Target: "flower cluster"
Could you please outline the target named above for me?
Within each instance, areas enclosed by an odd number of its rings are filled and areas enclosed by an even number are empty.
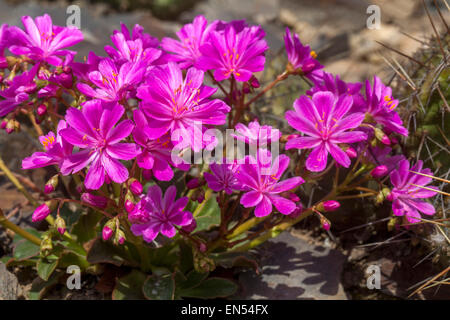
[[[186,209],[191,199],[202,203],[206,192],[209,198],[214,191],[222,211],[223,224],[228,223],[232,216],[227,216],[231,200],[245,218],[251,211],[255,217],[293,220],[305,210],[317,213],[323,226],[329,228],[330,222],[320,213],[339,209],[339,203],[331,198],[305,209],[299,196],[304,183],[313,181],[332,166],[349,168],[360,163],[368,175],[382,184],[381,179],[389,173],[393,187],[388,196],[396,216],[404,216],[411,222],[418,222],[419,213],[434,214],[434,207],[420,199],[436,194],[433,188],[424,187],[432,179],[413,172],[431,175],[430,169],[423,169],[420,161],[413,167],[402,155],[394,154],[395,136],[408,134],[396,109],[399,102],[392,95],[392,90],[377,77],[365,83],[347,83],[338,76],[324,72],[315,52],[287,28],[285,42],[288,63],[284,72],[271,84],[250,100],[245,100],[260,86],[256,74],[264,70],[268,46],[261,26],[250,26],[244,21],[208,21],[200,15],[176,33],[178,39],[165,38],[161,41],[145,32],[139,24],[130,30],[124,25],[111,36],[112,45],[105,46],[105,56],[98,56],[92,52],[81,63],[74,60],[76,52],[68,49],[83,40],[83,32],[73,27],[54,26],[49,15],[34,18],[23,17],[24,30],[14,26],[2,25],[0,29],[0,116],[4,117],[1,126],[9,132],[19,129],[21,117],[26,113],[38,132],[42,148],[22,161],[23,170],[56,166],[60,175],[73,177],[79,194],[73,200],[106,213],[109,219],[103,230],[103,238],[110,239],[114,233],[119,244],[125,239],[123,220],[130,222],[132,234],[152,243],[159,234],[171,238],[178,232],[187,236],[196,229],[195,215]],[[254,101],[289,75],[303,77],[311,87],[294,102],[293,109],[286,112],[285,117],[292,130],[288,135],[270,125],[260,123],[250,111]],[[229,146],[224,147],[215,132],[228,125],[228,129],[236,129],[231,135],[233,143],[244,144],[251,154],[237,153],[237,159],[229,160]],[[215,152],[215,160],[208,163],[191,162],[190,154],[208,153]],[[43,203],[33,219],[41,220],[50,214],[50,205]],[[47,184],[46,193],[56,192],[57,176]],[[181,191],[179,181],[187,181],[190,176],[195,178]],[[279,154],[274,145],[284,146],[285,154]],[[228,225],[223,225],[220,232],[227,232]],[[329,154],[334,161],[329,165]],[[295,154],[291,149],[302,150]]]

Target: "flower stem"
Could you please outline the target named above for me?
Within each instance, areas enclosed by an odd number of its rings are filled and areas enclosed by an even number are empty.
[[[0,155],[0,170],[2,170],[9,179],[16,187],[29,201],[32,205],[36,207],[39,205],[38,203],[32,196],[24,187],[18,180],[5,164],[3,160]]]
[[[1,225],[6,228],[11,230],[15,233],[18,234],[29,241],[37,245],[38,246],[40,246],[41,242],[41,240],[37,237],[11,222],[5,217],[3,212],[0,208],[0,225]]]
[[[250,105],[257,100],[262,96],[268,91],[274,87],[277,83],[284,80],[288,77],[290,73],[288,71],[284,71],[283,73],[277,76],[277,78],[268,85],[260,92],[248,102],[244,105],[244,108],[248,107]]]

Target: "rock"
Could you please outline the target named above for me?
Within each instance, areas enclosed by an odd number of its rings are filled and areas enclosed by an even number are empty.
[[[17,279],[15,275],[9,272],[4,264],[0,262],[0,300],[17,300],[17,299],[19,292],[19,284]]]
[[[356,248],[352,248],[349,256],[348,259],[349,262],[358,261],[368,255],[367,249],[362,247],[354,247]]]
[[[337,250],[328,249],[322,246],[308,244],[305,240],[296,237],[287,232],[285,232],[279,236],[269,241],[257,250],[261,256],[261,275],[257,276],[253,271],[242,272],[239,277],[243,289],[239,296],[240,299],[323,299],[346,300],[347,298],[341,283],[341,275],[346,257]]]

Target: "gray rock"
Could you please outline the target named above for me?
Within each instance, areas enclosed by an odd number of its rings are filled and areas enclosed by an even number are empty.
[[[261,276],[256,275],[253,271],[242,272],[239,277],[243,289],[238,298],[247,299],[272,299],[276,300],[293,299],[309,299],[344,300],[348,299],[341,283],[341,275],[346,258],[340,251],[309,244],[305,240],[296,237],[287,232],[285,232],[261,247],[258,251],[261,256]]]
[[[4,264],[0,262],[0,300],[17,300],[18,292],[19,294],[19,284],[17,279],[15,275],[9,272]]]

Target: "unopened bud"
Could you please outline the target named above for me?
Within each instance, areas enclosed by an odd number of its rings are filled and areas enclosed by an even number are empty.
[[[186,187],[189,189],[195,189],[203,185],[204,183],[205,182],[198,178],[193,178],[187,182]]]
[[[385,196],[381,190],[377,195],[376,198],[375,202],[377,205],[382,203],[385,199]]]
[[[36,111],[36,112],[38,116],[42,116],[47,112],[47,108],[46,105],[42,104],[40,105],[39,105]]]
[[[327,201],[323,202],[323,207],[324,211],[329,212],[337,210],[340,206],[340,203],[338,201],[332,200]]]
[[[385,176],[388,171],[388,170],[387,166],[383,165],[381,165],[376,167],[370,172],[370,173],[373,178],[378,179],[384,176]]]
[[[320,222],[323,228],[328,231],[330,229],[331,225],[330,221],[323,216],[320,217]]]
[[[32,220],[34,222],[38,222],[44,220],[51,212],[51,210],[55,208],[57,202],[49,200],[51,201],[47,201],[36,208],[34,212],[33,211]]]
[[[260,86],[260,84],[258,80],[255,76],[252,76],[250,80],[249,81],[250,85],[254,88],[259,88]]]
[[[7,122],[6,127],[5,129],[8,134],[12,133],[13,131],[14,133],[15,127],[15,120],[12,119]]]
[[[287,196],[289,199],[290,200],[294,202],[296,202],[300,201],[300,199],[296,194],[292,192],[288,192]]]
[[[193,201],[197,201],[198,203],[202,203],[204,201],[205,197],[205,193],[203,189],[196,189],[192,196],[191,195],[191,200]]]
[[[47,237],[43,237],[45,238],[41,241],[40,250],[44,255],[47,255],[53,248],[52,242],[51,238]]]
[[[135,206],[135,205],[131,200],[127,199],[126,199],[124,204],[125,210],[129,213],[131,213],[133,210]]]
[[[64,219],[59,216],[58,216],[55,221],[55,225],[57,229],[57,230],[62,236],[65,232],[66,230],[66,224],[64,220]]]
[[[91,205],[102,209],[106,208],[109,200],[108,198],[101,196],[94,195],[90,193],[83,193],[81,196],[81,200]]]
[[[374,131],[376,138],[384,144],[386,145],[390,145],[391,143],[389,138],[381,129],[377,128],[375,128]]]
[[[8,120],[7,119],[3,119],[0,125],[1,130],[2,129],[5,129],[8,123]]]
[[[125,235],[123,231],[119,229],[120,230],[117,230],[115,238],[115,241],[114,241],[116,245],[118,244],[123,245],[126,239]]]
[[[130,179],[129,184],[129,189],[136,195],[140,195],[143,191],[143,187],[141,183],[138,180],[134,179]]]
[[[109,240],[112,236],[113,235],[113,231],[110,227],[105,225],[102,231],[102,237],[104,241],[105,241]]]
[[[182,230],[188,233],[190,233],[194,231],[196,229],[197,225],[196,221],[194,218],[191,223],[188,225],[182,227]]]
[[[345,151],[345,152],[349,157],[350,158],[355,158],[357,157],[357,153],[356,150],[351,147],[348,147]]]
[[[58,184],[58,175],[54,175],[53,177],[48,180],[44,187],[44,193],[48,194],[54,191],[56,188]]]

